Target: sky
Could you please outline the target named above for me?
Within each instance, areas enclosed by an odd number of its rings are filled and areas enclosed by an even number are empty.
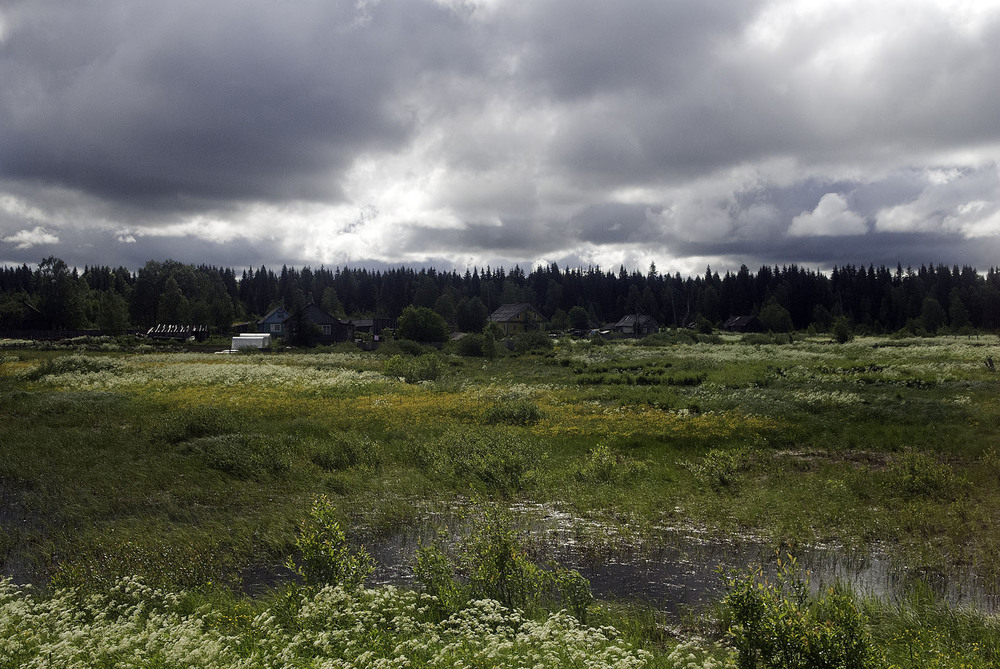
[[[685,275],[792,263],[823,271],[842,264],[1000,266],[1000,0],[205,0],[0,0],[0,264],[32,264],[54,254],[72,265],[141,266],[150,259],[225,266],[434,267],[440,270],[557,263],[561,268],[649,269]]]

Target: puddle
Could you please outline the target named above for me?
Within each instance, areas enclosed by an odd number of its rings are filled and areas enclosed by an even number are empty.
[[[539,562],[551,560],[575,569],[590,581],[593,593],[600,599],[644,601],[674,616],[715,603],[723,596],[723,579],[720,573],[762,563],[773,570],[775,551],[768,543],[743,538],[727,541],[708,539],[693,530],[666,529],[659,545],[638,545],[604,530],[593,523],[587,523],[544,505],[526,505],[513,508],[519,528],[527,534],[530,548]],[[947,575],[904,569],[887,556],[872,552],[860,553],[837,547],[811,547],[794,551],[801,571],[807,572],[813,589],[838,582],[849,586],[857,593],[899,601],[915,581],[923,580],[931,590],[954,605],[970,605],[988,612],[1000,610],[995,584],[982,582],[973,572],[957,569]],[[456,513],[434,513],[422,517],[409,526],[364,542],[378,565],[369,584],[414,585],[412,562],[418,545],[433,541],[440,530],[453,539],[467,532],[472,523]],[[600,545],[588,537],[602,537]]]

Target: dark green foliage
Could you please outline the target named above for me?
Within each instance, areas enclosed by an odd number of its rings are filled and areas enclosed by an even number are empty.
[[[515,352],[522,354],[530,352],[545,351],[553,348],[553,343],[551,338],[545,333],[541,331],[529,331],[516,334],[513,339]]]
[[[432,351],[433,350],[430,346],[425,346],[415,341],[408,339],[401,339],[392,343],[401,353],[414,356],[423,355]]]
[[[683,463],[687,469],[692,472],[697,480],[703,484],[717,488],[728,488],[734,486],[743,479],[746,474],[751,471],[758,459],[756,451],[747,446],[728,448],[713,448],[703,457],[696,461]]]
[[[216,436],[232,434],[238,432],[243,424],[241,417],[229,410],[211,405],[200,405],[181,411],[167,413],[156,425],[156,434],[162,439],[170,443],[179,443],[187,440],[211,436]]]
[[[465,357],[483,357],[485,354],[484,350],[485,336],[480,334],[467,334],[455,343],[455,352],[459,355]]]
[[[840,344],[844,344],[854,339],[854,335],[846,318],[842,316],[834,320],[832,332],[835,341]]]
[[[114,359],[109,357],[73,354],[74,355],[64,355],[44,360],[37,366],[26,372],[23,377],[25,380],[36,381],[48,376],[74,373],[83,374],[98,373],[108,371],[115,372],[121,370],[121,365]]]
[[[875,655],[864,618],[850,595],[836,588],[830,588],[810,597],[808,585],[798,572],[795,561],[790,557],[786,560],[778,559],[777,574],[768,579],[760,567],[728,575],[726,579],[727,593],[723,601],[727,635],[738,652],[737,666],[741,669],[755,669],[762,667],[777,669],[863,669],[876,666]]]
[[[910,452],[905,454],[897,461],[891,464],[887,472],[887,491],[891,494],[905,498],[915,498],[956,499],[968,486],[968,481],[957,476],[949,465],[937,462],[931,455],[924,453]]]
[[[328,438],[318,441],[312,445],[310,459],[319,467],[328,471],[341,470],[357,467],[376,469],[381,463],[381,447],[377,442],[366,435],[355,431],[330,434]]]
[[[417,357],[405,357],[398,355],[394,355],[387,360],[382,371],[388,376],[403,378],[406,383],[417,383],[421,381],[433,381],[440,378],[441,372],[440,358],[436,355],[428,355]]]
[[[407,306],[399,317],[398,326],[398,334],[400,338],[421,342],[446,342],[450,333],[446,320],[439,314],[428,307],[421,307]]]
[[[524,537],[514,529],[510,511],[498,505],[481,505],[474,510],[473,531],[462,539],[451,555],[441,542],[418,548],[414,571],[418,581],[426,591],[436,597],[440,614],[447,615],[472,599],[490,598],[531,613],[543,608],[565,607],[582,622],[586,622],[588,607],[593,600],[589,582],[576,571],[551,562],[544,568],[537,565],[530,559]]]
[[[336,516],[335,508],[326,496],[322,495],[315,499],[307,518],[301,521],[295,543],[298,555],[287,560],[286,566],[300,576],[308,586],[332,585],[352,589],[359,588],[374,569],[374,561],[363,547],[353,550],[349,547],[344,533]]]
[[[581,481],[600,484],[615,483],[619,484],[633,482],[648,472],[647,464],[611,450],[606,444],[599,444],[592,449],[578,466],[575,473],[576,478]]]
[[[441,476],[476,479],[491,488],[501,492],[513,492],[523,488],[532,469],[539,464],[540,449],[532,435],[507,427],[471,427],[450,429],[438,438],[417,444],[416,458],[431,471]]]
[[[285,474],[291,469],[291,453],[287,443],[279,437],[257,434],[236,433],[196,438],[185,442],[186,451],[197,454],[202,457],[206,465],[214,469],[231,475],[238,479],[261,481]]]
[[[526,426],[535,424],[545,416],[534,400],[513,396],[503,396],[487,407],[483,413],[482,422],[489,425],[499,425]]]

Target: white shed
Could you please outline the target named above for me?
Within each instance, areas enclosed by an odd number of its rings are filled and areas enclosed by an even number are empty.
[[[241,348],[252,348],[261,349],[270,347],[271,343],[271,338],[269,333],[243,333],[238,336],[232,338],[231,350],[237,350]]]

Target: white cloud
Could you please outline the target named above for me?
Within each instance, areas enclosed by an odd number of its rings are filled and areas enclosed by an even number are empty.
[[[31,248],[35,246],[49,244],[55,244],[59,242],[59,237],[50,233],[41,226],[38,226],[30,230],[26,229],[18,231],[14,234],[2,238],[3,242],[15,244],[17,249],[23,250]]]
[[[790,236],[837,236],[858,235],[866,233],[868,229],[864,219],[850,209],[844,196],[838,193],[827,193],[820,200],[813,212],[804,212],[794,218],[789,229]]]

